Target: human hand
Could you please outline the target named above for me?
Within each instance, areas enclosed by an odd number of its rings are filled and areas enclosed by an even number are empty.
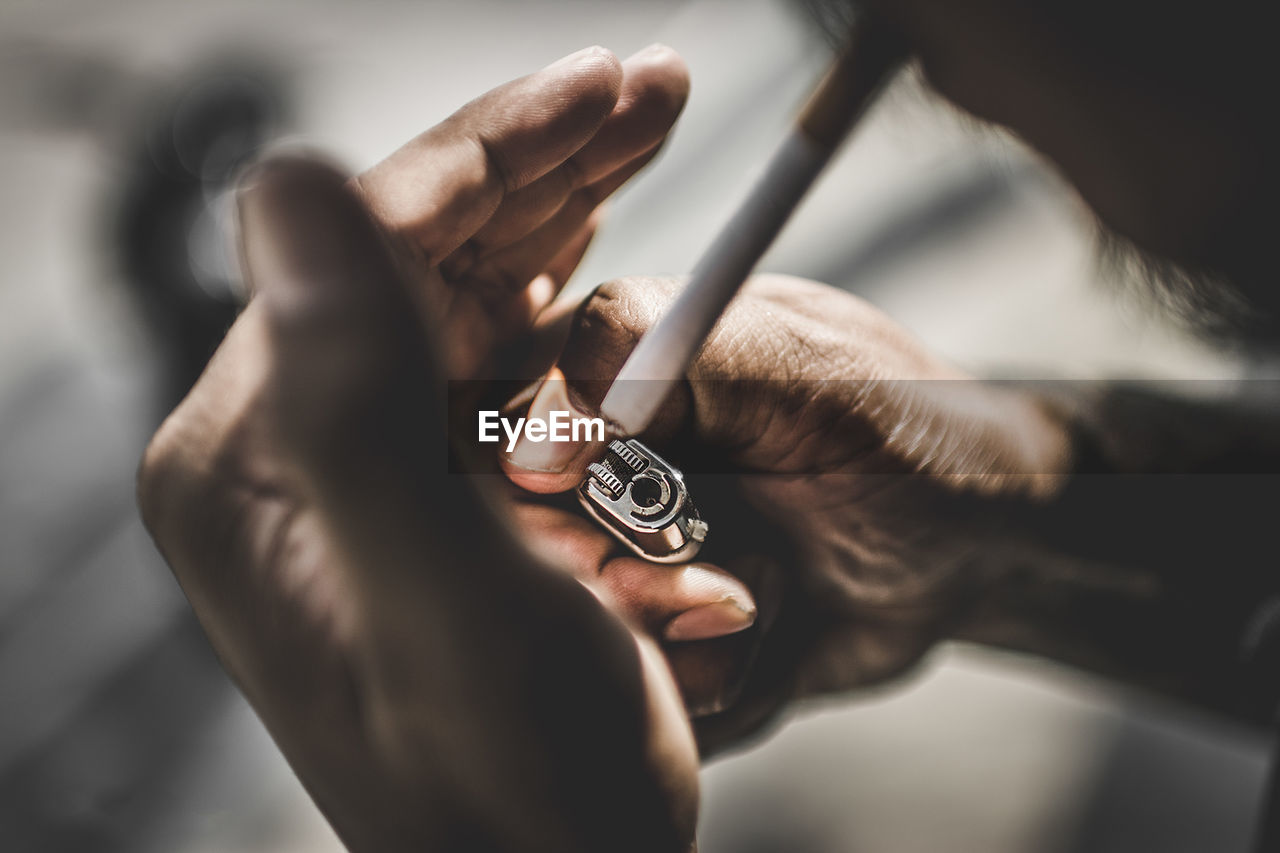
[[[481,97],[351,184],[330,167],[298,158],[267,163],[252,174],[241,196],[242,253],[254,296],[193,390],[152,439],[139,475],[139,497],[144,517],[225,666],[257,710],[311,795],[351,849],[686,850],[692,846],[697,794],[696,759],[687,721],[666,666],[641,625],[621,622],[606,609],[612,590],[588,548],[601,537],[553,509],[509,506],[490,481],[448,473],[444,379],[483,379],[571,272],[589,236],[595,206],[655,152],[683,103],[687,82],[681,61],[668,50],[644,52],[623,64],[596,48]],[[706,573],[712,589],[739,588],[730,579]],[[544,533],[527,548],[521,522]],[[700,604],[699,589],[684,589],[688,603]]]
[[[733,569],[735,552],[758,550],[745,580],[760,608],[755,647],[740,645],[728,656],[721,642],[665,645],[691,709],[715,711],[696,721],[704,748],[714,749],[753,729],[789,699],[882,681],[910,668],[932,644],[959,628],[968,612],[1011,566],[1001,526],[1011,507],[1049,497],[1057,487],[1068,456],[1066,432],[1053,416],[1029,398],[966,378],[926,353],[910,336],[865,302],[826,286],[784,277],[754,278],[729,308],[690,369],[687,382],[669,397],[645,439],[684,468],[693,496],[712,529],[704,554]],[[678,286],[674,280],[634,278],[606,283],[582,306],[558,365],[568,383],[552,380],[535,397],[530,410],[546,409],[546,398],[569,399],[578,410],[592,412],[635,341],[658,316]],[[552,460],[550,445],[520,444],[503,464],[510,479],[529,491],[551,494],[577,485],[596,447],[559,444]],[[789,548],[760,537],[767,526],[780,531]]]

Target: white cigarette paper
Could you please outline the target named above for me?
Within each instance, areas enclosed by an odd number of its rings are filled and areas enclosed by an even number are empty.
[[[829,158],[829,152],[798,129],[794,129],[775,153],[746,203],[739,208],[695,268],[686,286],[656,325],[641,338],[609,388],[601,406],[601,416],[624,435],[635,435],[647,427],[672,386],[681,379],[720,315],[779,232]]]
[[[647,427],[673,385],[680,380],[723,311],[776,237],[853,124],[906,54],[906,44],[892,26],[876,16],[865,16],[854,29],[849,47],[835,64],[741,206],[719,234],[695,268],[687,285],[660,320],[643,336],[619,372],[601,404],[601,414],[614,431],[622,435],[637,435]]]

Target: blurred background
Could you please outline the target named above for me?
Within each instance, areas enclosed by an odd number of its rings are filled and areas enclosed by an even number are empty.
[[[671,44],[689,60],[695,88],[666,154],[620,197],[573,286],[584,290],[614,274],[685,272],[743,192],[827,58],[825,43],[802,3],[779,0],[654,0],[632,3],[403,0],[236,0],[178,4],[161,0],[4,0],[0,8],[0,689],[0,851],[166,851],[335,851],[341,848],[244,702],[221,671],[135,515],[132,473],[148,435],[194,377],[234,314],[238,279],[227,253],[225,190],[230,174],[268,140],[293,139],[331,152],[354,170],[366,167],[479,92],[594,42],[626,55],[656,40]],[[768,742],[706,768],[702,853],[1246,851],[1270,745],[1261,736],[1046,664],[966,647],[944,647],[905,685],[803,710]],[[1109,293],[1094,262],[1090,226],[1067,191],[1014,141],[971,125],[904,78],[883,100],[766,261],[765,268],[821,279],[866,296],[958,364],[981,374],[1015,377],[1241,378],[1267,370],[1200,345]]]

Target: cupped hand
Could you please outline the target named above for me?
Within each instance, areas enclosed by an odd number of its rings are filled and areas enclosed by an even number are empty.
[[[228,671],[248,697],[315,800],[351,849],[686,850],[692,846],[697,794],[695,746],[675,686],[650,636],[672,618],[644,602],[691,608],[748,596],[742,586],[719,570],[695,566],[656,578],[642,561],[616,558],[601,532],[560,508],[511,502],[493,480],[450,473],[446,419],[446,379],[487,379],[569,275],[589,240],[597,205],[654,155],[683,104],[688,82],[680,58],[659,47],[620,63],[605,50],[587,50],[485,95],[351,183],[331,167],[299,157],[267,162],[249,176],[241,196],[242,255],[254,295],[193,390],[152,439],[139,475],[142,514]],[[629,603],[626,622],[608,607],[620,593]]]
[[[752,279],[722,318],[688,373],[688,380],[669,396],[645,439],[684,469],[695,500],[712,527],[705,554],[731,567],[738,565],[721,553],[754,552],[765,566],[744,577],[762,612],[753,643],[726,657],[723,649],[686,644],[666,646],[687,699],[712,712],[697,721],[704,748],[715,749],[753,729],[793,698],[883,681],[909,668],[938,640],[952,634],[982,597],[1013,565],[1011,547],[1000,528],[1016,507],[1048,498],[1058,487],[1068,456],[1066,432],[1053,412],[1028,396],[970,379],[928,354],[911,336],[865,302],[824,285],[780,276]],[[629,278],[604,284],[580,307],[554,379],[542,386],[530,409],[546,409],[546,398],[565,400],[583,412],[593,412],[625,356],[669,302],[680,283],[671,279]],[[503,462],[509,478],[528,491],[551,494],[575,486],[598,447],[563,445],[550,466],[547,447],[524,444]],[[723,691],[717,701],[707,698],[708,689]]]

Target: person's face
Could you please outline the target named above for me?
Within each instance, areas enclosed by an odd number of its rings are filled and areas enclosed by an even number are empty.
[[[977,116],[1010,127],[1054,162],[1105,224],[1144,249],[1194,269],[1225,274],[1265,308],[1280,304],[1269,288],[1270,271],[1264,250],[1275,217],[1270,204],[1276,181],[1267,161],[1276,139],[1269,127],[1277,62],[1267,43],[1260,7],[1234,0],[1203,5],[1191,14],[1172,4],[1130,0],[1050,0],[873,0],[910,36],[928,80],[946,97]]]

